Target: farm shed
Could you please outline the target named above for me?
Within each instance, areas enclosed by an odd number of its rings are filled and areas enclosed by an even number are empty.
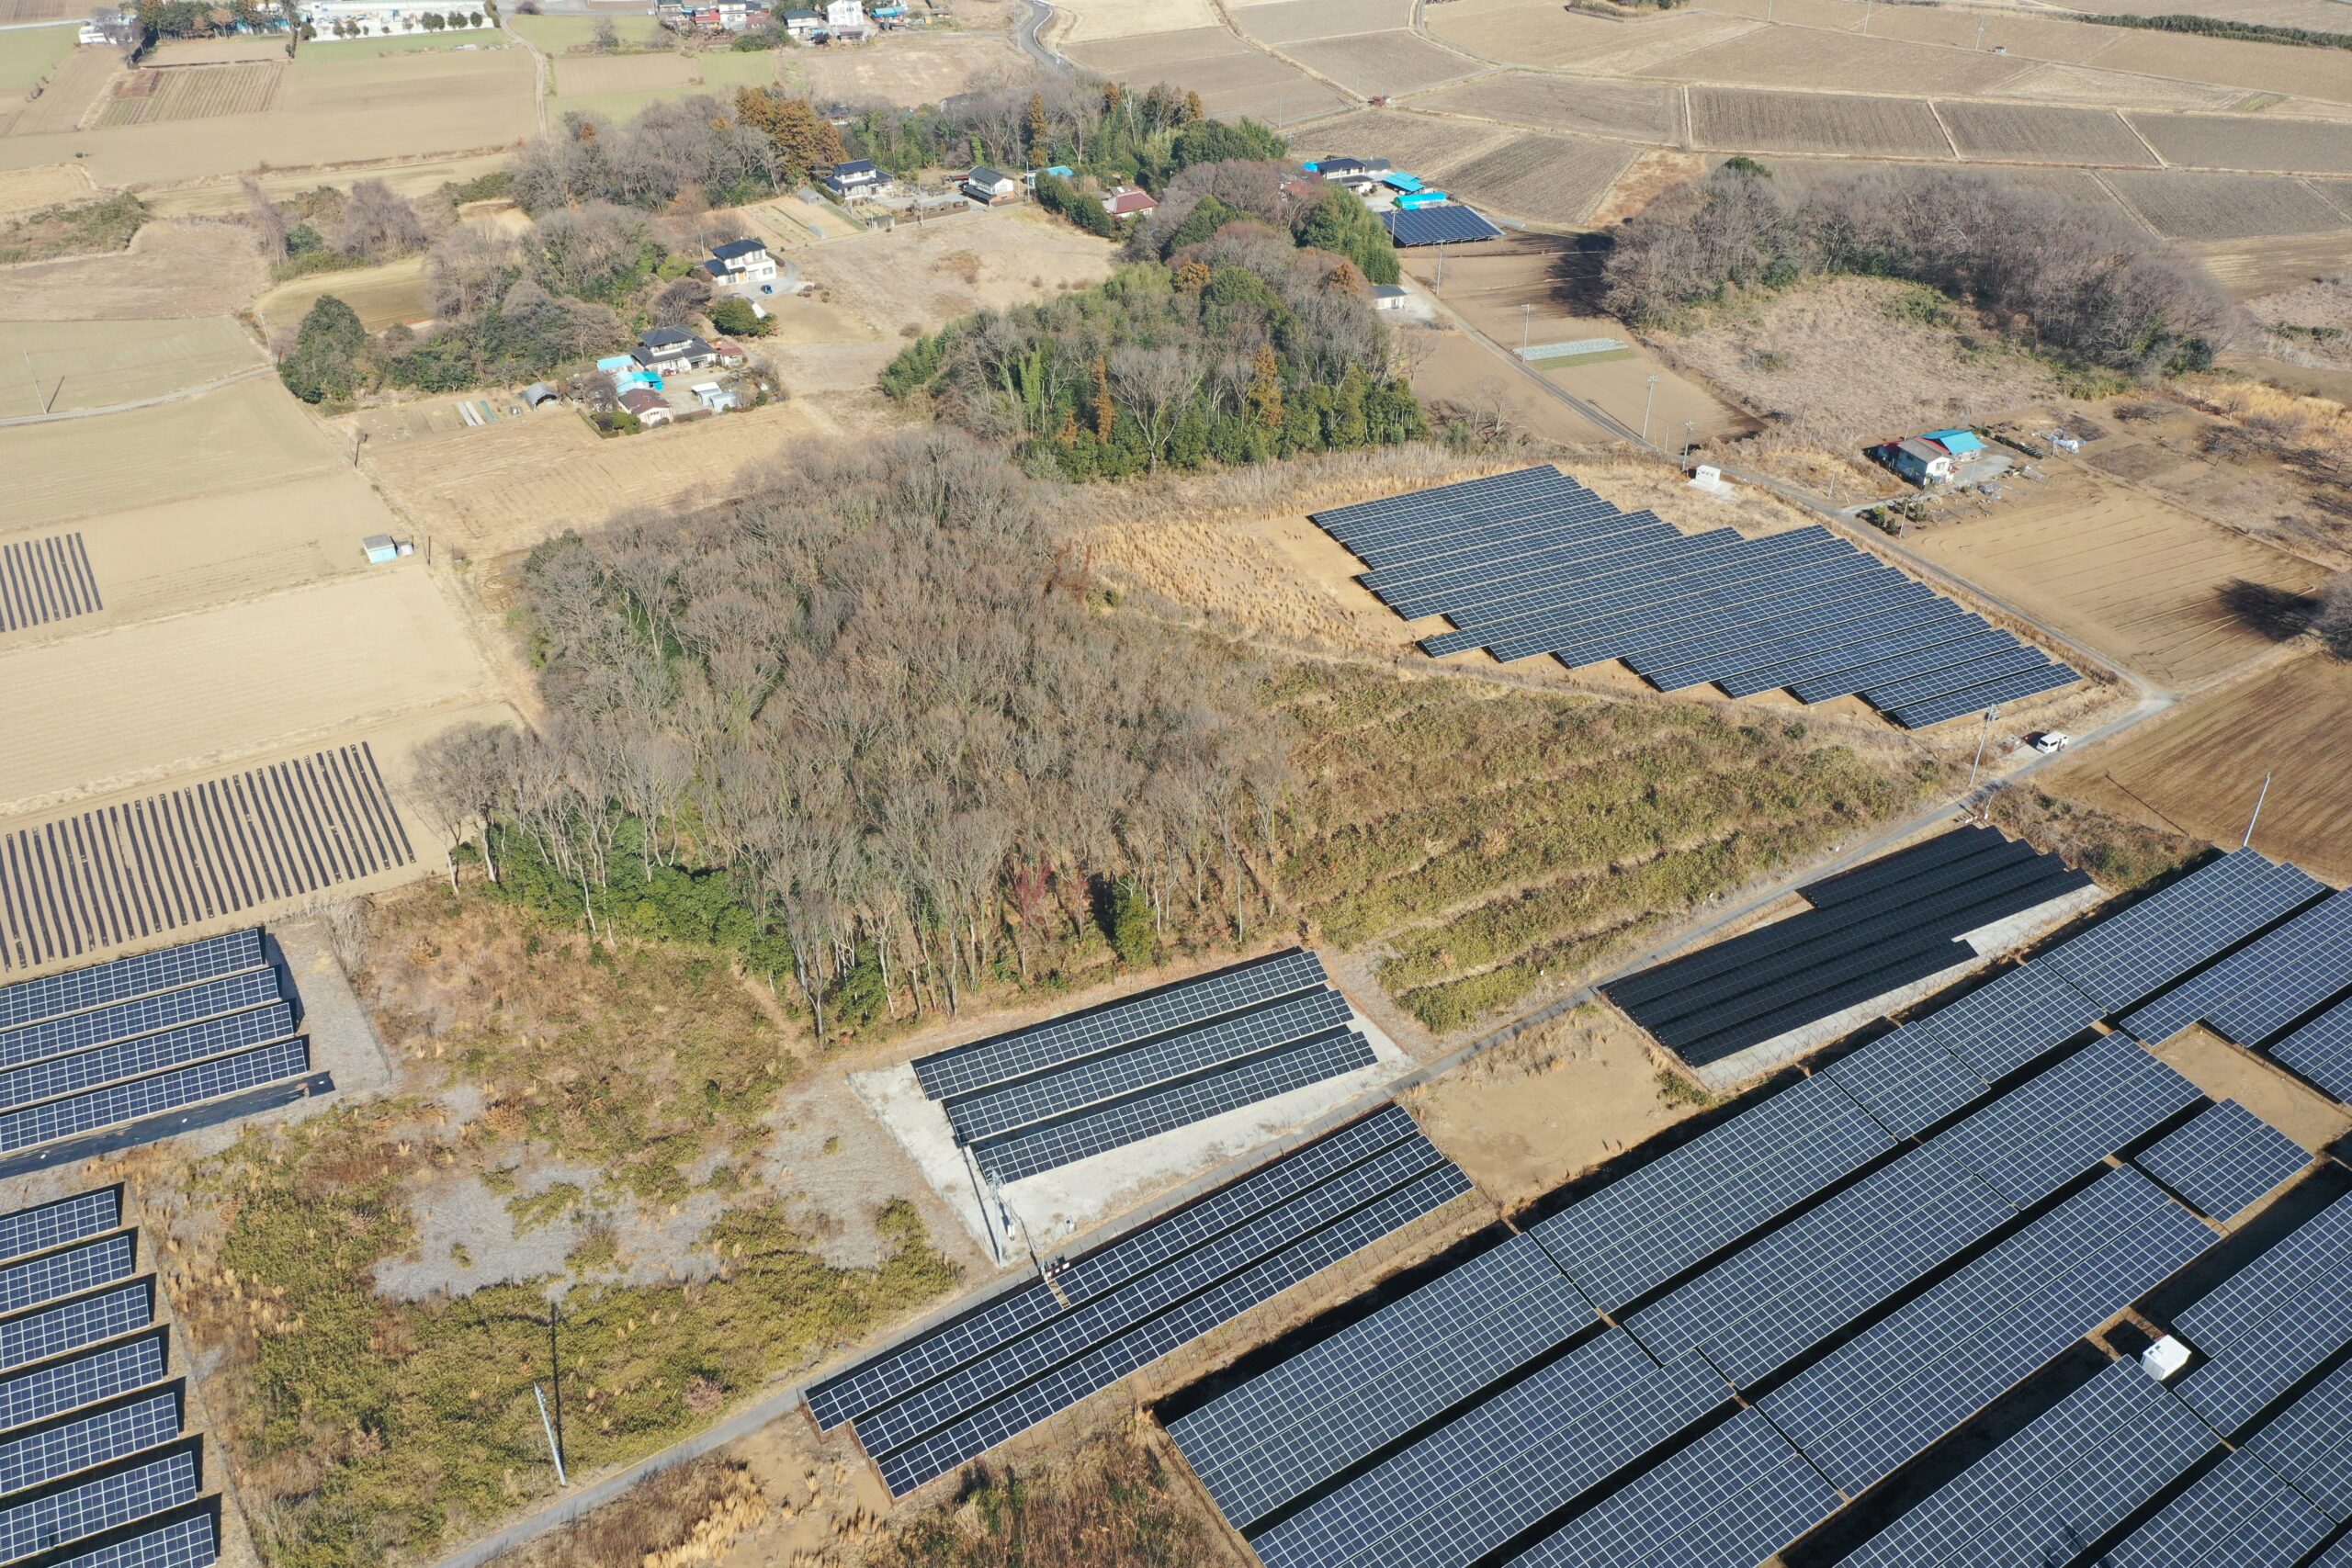
[[[1408,297],[1408,290],[1400,285],[1375,285],[1373,290],[1375,310],[1402,310],[1406,306]]]
[[[970,170],[961,185],[963,192],[972,199],[991,206],[1012,200],[1021,189],[1019,182],[1000,171],[985,166],[977,166]]]
[[[535,408],[560,400],[560,394],[556,388],[546,382],[537,382],[526,389],[523,393],[523,400],[527,406]]]

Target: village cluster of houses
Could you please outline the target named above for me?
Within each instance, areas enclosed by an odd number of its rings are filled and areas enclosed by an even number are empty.
[[[797,6],[780,11],[766,0],[657,0],[655,14],[662,25],[681,31],[692,29],[741,32],[775,23],[799,42],[819,44],[862,42],[883,31],[905,26],[907,8],[901,0],[884,0],[870,6],[863,0],[826,0],[822,6]]]
[[[666,423],[685,413],[727,412],[740,406],[736,391],[716,378],[685,384],[683,389],[693,400],[684,404],[672,397],[671,381],[694,372],[742,366],[748,357],[741,348],[724,337],[710,342],[683,328],[655,328],[641,334],[634,353],[599,359],[596,369],[611,382],[618,406],[648,427]]]
[[[1350,189],[1376,210],[1413,210],[1445,204],[1453,199],[1446,191],[1430,186],[1410,173],[1396,169],[1386,158],[1334,156],[1304,163],[1303,166],[1325,184]]]

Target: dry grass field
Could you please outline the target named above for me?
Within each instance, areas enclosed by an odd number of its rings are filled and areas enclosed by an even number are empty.
[[[0,167],[28,167],[84,157],[94,179],[105,186],[154,185],[209,179],[269,167],[313,169],[488,150],[514,145],[537,127],[532,57],[521,47],[486,47],[471,51],[438,50],[407,53],[331,55],[309,50],[288,66],[270,112],[219,116],[196,136],[173,122],[113,126],[75,134],[13,134],[0,139]]]
[[[1853,92],[1976,95],[1992,91],[2028,70],[2028,62],[2012,57],[1963,51],[1877,37],[1828,37],[1813,28],[1778,27],[1660,61],[1639,73],[1696,83]]]
[[[2202,697],[2115,744],[2069,759],[2041,779],[2041,787],[2132,818],[2232,845],[2242,836],[2267,773],[2272,782],[2253,841],[2266,854],[2287,858],[2337,884],[2352,881],[2352,795],[2342,784],[2352,773],[2352,665],[2311,653]]]
[[[0,364],[29,368],[40,382],[50,412],[65,412],[132,401],[194,387],[266,362],[244,327],[224,317],[174,320],[89,321],[0,321]],[[45,412],[22,376],[0,379],[0,419]]]
[[[1657,143],[1673,142],[1679,131],[1676,88],[1646,84],[1595,81],[1510,73],[1417,96],[1414,107],[1524,125],[1536,130],[1582,132]]]
[[[1950,158],[1952,150],[1929,105],[1920,100],[1822,94],[1767,92],[1734,88],[1693,87],[1690,93],[1692,142],[1695,146],[1721,151],[1938,158]]]
[[[1636,149],[1624,143],[1585,138],[1529,133],[1514,137],[1486,152],[1458,163],[1444,174],[1448,187],[1458,196],[1534,222],[1568,226],[1581,224],[1636,156]]]
[[[2045,464],[2041,484],[2012,483],[1992,516],[1932,528],[1911,540],[1919,552],[2001,598],[2023,606],[2161,684],[2186,689],[2211,680],[2262,654],[2273,642],[2232,609],[2224,595],[2240,581],[2295,594],[2308,592],[2325,577],[2321,569],[2213,525],[2177,507],[2065,464]]]
[[[247,487],[260,480],[316,471],[339,460],[327,437],[274,379],[252,379],[188,400],[95,419],[0,429],[0,470],[10,474],[10,483],[0,490],[0,528],[10,531],[171,500]]]
[[[2002,85],[2004,97],[2133,109],[2216,110],[2228,108],[2245,99],[2241,89],[2133,74],[2070,64],[2040,64]]]
[[[1217,17],[1210,0],[1071,0],[1058,8],[1074,18],[1070,32],[1057,37],[1057,43],[1086,43],[1217,26]]]
[[[96,193],[87,176],[77,165],[67,164],[0,173],[0,218],[85,200]]]
[[[610,20],[620,40],[632,44],[646,44],[660,39],[663,30],[650,13],[634,15],[613,13],[602,17],[590,16],[509,15],[503,19],[505,27],[548,53],[560,55],[572,49],[588,49],[594,46],[600,20]]]
[[[0,141],[0,158],[6,156],[18,139],[46,138],[74,131],[100,103],[107,87],[121,69],[121,57],[116,50],[79,47],[61,61],[44,82],[39,96],[30,99],[4,126],[7,137]],[[72,150],[62,147],[51,156],[26,161],[37,164],[61,162],[72,157]]]
[[[84,258],[67,258],[0,269],[0,291],[5,291],[7,313],[28,320],[69,321],[227,315],[239,309],[267,283],[251,232],[240,227],[202,222],[153,221],[141,228],[126,252],[108,256],[101,267]]]
[[[1940,172],[1939,165],[1917,163],[1897,163],[1854,159],[1812,159],[1772,156],[1764,160],[1779,190],[1799,198],[1824,182],[1844,183],[1866,173],[1899,180],[1922,178]],[[1973,171],[2002,184],[2048,191],[2075,199],[2107,206],[2120,212],[2125,210],[2093,171],[2059,167],[2014,164],[1977,164]],[[1709,158],[1710,166],[1720,165],[1722,157]]]
[[[1352,34],[1410,27],[1417,8],[1411,0],[1258,0],[1228,7],[1235,25],[1253,39],[1277,46]]]
[[[2352,72],[2346,72],[2339,51],[2227,40],[2184,34],[2100,28],[2113,37],[2093,59],[2098,68],[2212,84],[2255,93],[2278,93],[2338,104],[2352,103]]]
[[[1382,109],[1360,109],[1322,120],[1295,133],[1295,151],[1301,155],[1340,154],[1351,148],[1378,148],[1396,164],[1427,179],[1442,179],[1459,164],[1508,140],[1512,132],[1501,127]]]
[[[266,113],[275,99],[287,68],[283,60],[184,68],[168,71],[133,71],[119,80],[99,120],[102,128]]]
[[[432,317],[424,288],[424,256],[418,255],[370,267],[300,278],[270,289],[253,307],[272,338],[297,329],[304,313],[323,295],[332,295],[351,305],[368,332],[379,332],[396,323],[416,324]]]
[[[774,56],[779,79],[788,88],[821,101],[913,107],[1024,77],[1034,69],[1006,34],[951,33],[933,36],[899,34],[856,50],[800,50],[781,51]]]
[[[2245,299],[2306,284],[2315,279],[2343,272],[2348,242],[2342,231],[2327,231],[2302,237],[2214,242],[2191,246],[2209,271],[2235,297]],[[2346,211],[2346,223],[2352,223],[2352,211]]]
[[[1488,70],[1485,64],[1430,42],[1408,30],[1390,30],[1285,46],[1283,52],[1311,71],[1364,96],[1401,95],[1464,78]]]
[[[2154,167],[2158,162],[2122,116],[2111,110],[2074,108],[2051,106],[1945,100],[1936,106],[1962,157],[1969,159],[2050,164]]]
[[[2142,114],[2132,117],[2132,124],[2169,164],[2210,168],[2342,175],[2352,174],[2352,125],[2238,117]]]
[[[2243,175],[2165,171],[2116,171],[2102,176],[2109,187],[2153,229],[2168,238],[2192,242],[2241,239],[2256,236],[2317,234],[2347,227],[2347,218],[2309,184],[2293,178]]]
[[[170,39],[160,44],[143,60],[145,64],[155,67],[233,63],[247,62],[283,62],[288,58],[286,41],[282,36],[253,35],[209,39]]]
[[[880,337],[899,340],[909,324],[925,332],[980,308],[1007,309],[1070,288],[1087,287],[1108,277],[1114,259],[1114,248],[1030,207],[1001,209],[937,225],[865,233],[809,247],[794,254],[796,263],[836,304],[867,321]]]
[[[553,64],[555,91],[563,96],[621,92],[698,85],[702,82],[697,61],[680,52],[663,52],[627,55],[561,58]]]
[[[0,812],[29,810],[295,745],[477,692],[488,676],[463,622],[432,575],[415,563],[178,616],[122,625],[95,634],[0,654],[0,729],[40,743],[9,748],[0,759]]]
[[[1596,75],[1635,75],[1663,61],[1753,32],[1759,23],[1694,9],[1682,9],[1629,22],[1574,14],[1551,0],[1454,0],[1426,11],[1425,23],[1433,37],[1500,64],[1561,70]]]
[[[1279,124],[1307,118],[1344,107],[1348,101],[1338,92],[1291,65],[1261,52],[1222,28],[1195,28],[1111,41],[1075,44],[1065,50],[1070,58],[1091,71],[1140,86],[1161,83],[1198,92],[1211,116],[1247,115]]]

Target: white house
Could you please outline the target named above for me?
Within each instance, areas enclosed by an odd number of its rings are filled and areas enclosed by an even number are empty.
[[[656,373],[683,368],[700,369],[718,364],[718,352],[699,336],[679,328],[657,328],[641,334],[634,358],[642,367]]]
[[[839,198],[845,202],[871,197],[881,193],[890,182],[875,163],[869,160],[856,160],[836,164],[820,182]]]
[[[778,276],[778,266],[762,243],[752,239],[742,239],[715,247],[709,261],[705,264],[705,269],[716,281],[743,284],[771,284]]]
[[[825,18],[820,12],[804,7],[786,11],[783,19],[786,30],[791,37],[805,42],[824,28]]]
[[[1022,187],[1020,182],[1009,175],[988,166],[975,166],[961,184],[964,194],[970,198],[987,205],[995,205],[1016,199]]]
[[[864,39],[868,35],[870,28],[862,0],[828,0],[826,7],[826,31],[836,40]]]
[[[447,0],[440,5],[423,0],[302,0],[298,11],[300,21],[312,28],[315,41],[327,42],[344,39],[404,36],[430,30],[492,30],[500,26],[496,13],[479,0]],[[424,19],[429,15],[440,18],[440,28],[429,29]]]

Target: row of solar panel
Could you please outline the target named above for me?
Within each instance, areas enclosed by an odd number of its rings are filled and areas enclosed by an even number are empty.
[[[265,965],[263,931],[254,928],[0,987],[0,1030],[12,1030],[26,1023],[124,1001]]]
[[[1467,1182],[1401,1111],[1391,1106],[1057,1270],[1046,1281],[1015,1291],[811,1388],[810,1414],[827,1429],[850,1421],[895,1494],[907,1492],[1468,1190]]]

